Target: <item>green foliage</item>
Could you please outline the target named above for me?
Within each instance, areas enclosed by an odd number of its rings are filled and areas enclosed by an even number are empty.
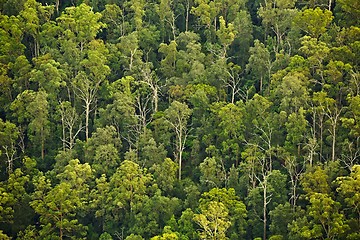
[[[234,188],[226,189],[214,188],[208,192],[205,192],[200,200],[200,209],[208,209],[209,205],[214,204],[213,209],[215,212],[215,208],[219,208],[219,217],[223,219],[223,230],[226,231],[230,227],[227,234],[226,235],[232,238],[240,238],[245,232],[247,212],[245,204],[236,196]],[[203,222],[200,224],[210,224],[210,228],[215,226],[217,222],[213,223],[207,223],[202,215],[198,220]],[[209,212],[211,219],[213,213]],[[226,218],[229,218],[230,222],[227,222]],[[221,203],[220,206],[216,204]],[[210,222],[215,219],[210,220],[209,218]],[[203,229],[207,232],[208,230]],[[208,218],[206,214],[204,215]],[[205,228],[205,226],[202,227]]]
[[[333,19],[332,12],[328,10],[322,10],[318,7],[314,9],[305,9],[305,10],[298,13],[294,19],[294,24],[309,35],[310,37],[315,38],[319,38],[322,34],[326,32],[326,26],[327,28]]]
[[[133,0],[0,0],[0,239],[181,239],[359,239],[358,177],[360,122],[360,86],[359,63],[360,48],[359,3],[353,0],[255,0],[163,0],[155,1]]]
[[[176,176],[178,168],[178,166],[175,162],[168,158],[167,158],[160,164],[154,164],[151,169],[152,170],[154,171],[153,175],[160,189],[167,193],[171,192],[171,190],[173,190],[175,183],[177,179]]]
[[[41,228],[39,232],[40,238],[47,236],[57,237],[61,239],[65,236],[82,237],[86,236],[87,227],[82,225],[78,220],[76,216],[86,210],[87,201],[86,197],[89,193],[89,187],[87,183],[92,178],[92,171],[89,164],[80,164],[79,160],[71,160],[62,173],[58,174],[57,177],[61,182],[52,187],[51,181],[44,176],[40,174],[34,183],[35,189],[30,204],[34,209],[36,213],[40,215]]]
[[[223,203],[219,202],[212,201],[207,204],[206,208],[201,208],[201,214],[194,214],[194,221],[200,226],[202,230],[199,234],[201,238],[206,239],[226,239],[226,233],[227,229],[232,225],[228,218],[228,210]]]

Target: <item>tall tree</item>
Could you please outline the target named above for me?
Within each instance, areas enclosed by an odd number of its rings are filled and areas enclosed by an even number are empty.
[[[250,74],[250,76],[253,76],[255,81],[259,81],[259,92],[263,94],[263,90],[265,83],[265,81],[270,81],[271,72],[272,64],[269,51],[265,47],[265,45],[258,40],[254,40],[254,47],[251,47],[249,51],[250,53],[249,63],[246,65],[246,69]]]
[[[189,133],[188,122],[191,115],[192,111],[186,104],[178,102],[179,101],[173,101],[169,107],[169,108],[164,111],[165,116],[165,121],[170,125],[172,130],[175,134],[175,150],[174,154],[179,166],[179,170],[178,177],[180,181],[181,179],[183,154],[185,147],[186,141]]]
[[[6,168],[6,172],[10,175],[13,171],[14,162],[17,156],[16,157],[17,149],[16,144],[18,139],[19,133],[18,129],[17,129],[16,125],[8,121],[3,121],[0,117],[0,145],[2,149],[0,153],[4,152],[3,153],[5,156]]]
[[[88,195],[89,187],[88,182],[92,175],[92,171],[89,164],[80,164],[79,160],[71,160],[62,173],[58,174],[57,176],[60,182],[54,186],[52,186],[51,181],[41,174],[35,182],[35,188],[30,205],[34,208],[35,212],[40,215],[41,228],[39,232],[41,238],[49,236],[61,239],[69,237],[82,237],[86,235],[86,227],[79,223],[78,215],[81,211],[85,211],[87,203],[85,196]]]

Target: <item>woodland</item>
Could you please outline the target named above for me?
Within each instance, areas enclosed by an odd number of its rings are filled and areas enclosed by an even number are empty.
[[[59,240],[65,239],[140,240],[254,239],[258,240],[315,239],[360,239],[360,8],[360,0],[66,0],[0,0],[0,239]]]

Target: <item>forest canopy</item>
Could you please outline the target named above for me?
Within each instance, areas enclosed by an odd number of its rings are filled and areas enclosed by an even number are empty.
[[[360,68],[360,2],[355,0],[69,0],[0,0],[0,239],[124,239],[128,240],[255,239],[360,239]]]

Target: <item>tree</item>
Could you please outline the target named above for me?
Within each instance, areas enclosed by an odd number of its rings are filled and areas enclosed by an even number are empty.
[[[340,119],[341,114],[343,110],[343,108],[338,106],[335,99],[327,97],[327,93],[325,92],[318,92],[314,94],[314,101],[318,104],[319,108],[328,119],[329,123],[330,123],[330,127],[329,131],[332,137],[331,149],[332,149],[331,153],[331,157],[332,161],[335,161],[336,155],[336,145],[337,129]]]
[[[43,6],[35,0],[27,0],[24,4],[24,8],[19,14],[20,19],[23,20],[24,24],[25,32],[25,36],[28,34],[32,39],[32,47],[30,44],[30,49],[32,49],[32,54],[34,58],[40,56],[40,32],[41,24],[45,24],[43,23],[49,21],[54,10],[53,6]]]
[[[220,43],[223,47],[221,56],[222,58],[226,58],[227,53],[227,49],[231,44],[234,40],[236,33],[237,33],[235,29],[234,30],[234,25],[231,23],[226,24],[226,22],[222,16],[219,17],[220,27],[216,33],[220,41]]]
[[[113,43],[117,42],[119,37],[124,36],[128,29],[127,28],[127,24],[128,24],[125,20],[124,11],[121,7],[115,4],[105,4],[105,9],[101,12],[102,16],[102,21],[106,24],[108,33],[107,34],[107,42]]]
[[[119,224],[123,224],[129,229],[132,227],[134,215],[138,212],[143,203],[148,199],[148,188],[150,185],[151,175],[142,170],[138,164],[128,160],[124,160],[113,175],[110,177],[109,187],[106,199],[105,206],[98,206],[99,209],[103,208],[106,209],[104,228],[107,232],[112,233],[118,229]]]
[[[173,190],[176,180],[176,176],[178,168],[177,164],[169,158],[165,158],[165,160],[160,164],[155,164],[150,168],[155,172],[153,173],[154,177],[154,178],[158,185],[161,190],[165,193],[170,193],[172,189]]]
[[[222,161],[214,157],[210,158],[208,157],[204,159],[204,161],[199,165],[200,173],[201,171],[200,182],[201,184],[207,187],[204,189],[209,189],[223,187],[226,179],[226,170],[224,169],[224,165]]]
[[[290,114],[294,112],[298,112],[301,108],[306,109],[309,99],[309,94],[308,90],[309,82],[308,78],[302,73],[295,72],[291,72],[284,76],[283,78],[276,88],[275,93],[277,98],[275,101],[279,100],[280,97],[280,109]]]
[[[359,185],[360,177],[360,165],[354,165],[351,170],[350,176],[338,177],[336,180],[339,185],[336,191],[341,194],[342,198],[344,199],[345,203],[351,210],[349,214],[351,218],[347,217],[345,218],[349,221],[349,226],[353,226],[351,230],[351,234],[353,238],[359,237],[359,233],[357,233],[355,229],[360,226],[360,210],[359,201],[360,203],[359,194],[359,189],[360,183]]]
[[[325,28],[329,26],[329,25],[333,19],[332,12],[329,10],[322,10],[318,7],[314,9],[306,9],[302,11],[298,12],[294,19],[294,24],[302,30],[307,33],[307,35],[313,38],[317,38],[318,39],[321,35],[325,33],[327,29]]]
[[[41,174],[34,183],[35,185],[35,189],[30,204],[34,209],[36,213],[40,215],[41,229],[39,232],[41,238],[49,236],[61,239],[68,237],[81,237],[86,236],[87,227],[86,227],[79,223],[78,216],[82,211],[85,211],[87,203],[85,196],[88,195],[89,187],[88,182],[92,175],[92,171],[89,164],[80,164],[79,160],[71,160],[62,173],[58,174],[57,178],[61,181],[53,187],[51,181]]]
[[[158,6],[158,8],[157,10],[162,24],[163,22],[164,26],[163,28],[165,28],[167,24],[168,25],[170,26],[172,35],[172,40],[175,41],[176,37],[176,20],[178,17],[174,11],[175,5],[174,7],[175,4],[173,0],[161,0]],[[165,29],[164,29],[165,31],[167,30]]]
[[[349,24],[355,25],[359,23],[359,21],[356,17],[360,10],[360,6],[358,2],[349,0],[339,0],[338,4],[340,5],[341,9],[345,12],[344,17],[347,21],[345,21]],[[331,0],[328,1],[331,2]]]
[[[243,119],[245,111],[243,101],[239,101],[235,104],[230,103],[223,106],[220,105],[217,110],[217,104],[214,104],[214,110],[216,115],[219,120],[219,128],[220,132],[218,133],[221,143],[221,148],[223,156],[226,160],[230,160],[230,164],[226,164],[229,165],[235,162],[235,166],[238,166],[239,162],[240,154],[240,150],[241,144],[244,139],[244,135],[243,131],[244,127]]]
[[[206,209],[206,207],[214,202],[216,203],[220,203],[224,204],[224,208],[228,210],[228,218],[231,223],[227,232],[226,236],[228,236],[232,239],[238,239],[244,236],[246,231],[245,231],[247,224],[246,220],[247,216],[247,212],[245,204],[235,195],[235,190],[231,188],[227,189],[223,188],[222,189],[218,188],[214,188],[207,192],[204,193],[199,201],[200,205],[200,209]]]
[[[121,146],[121,142],[114,126],[107,126],[104,128],[97,128],[92,137],[90,138],[85,146],[86,152],[85,156],[86,160],[90,163],[92,167],[99,177],[103,174],[107,176],[112,176],[116,169],[120,164],[119,150]]]
[[[123,69],[126,75],[130,75],[135,77],[137,75],[141,75],[141,69],[144,68],[143,63],[141,58],[142,58],[143,53],[141,49],[139,47],[139,41],[138,32],[133,32],[129,34],[121,37],[120,36],[120,41],[116,46],[120,52],[121,53],[120,58],[121,59],[124,66],[122,66]]]
[[[14,217],[17,205],[19,204],[23,204],[25,199],[28,197],[26,186],[30,181],[30,177],[19,168],[16,168],[13,172],[9,174],[7,181],[1,182],[0,185],[0,201],[2,206],[0,209],[1,216],[0,218],[0,222],[5,223],[14,223]]]
[[[345,117],[341,118],[342,123],[348,128],[350,129],[350,134],[356,137],[359,137],[360,135],[360,104],[360,95],[355,95],[357,96],[349,96],[348,100],[349,102],[349,107],[351,111],[350,112],[348,117]]]
[[[30,137],[33,143],[40,142],[41,146],[41,158],[44,159],[45,155],[45,142],[47,138],[50,134],[49,130],[49,117],[48,106],[47,95],[46,91],[40,90],[34,97],[33,101],[27,106],[27,110],[32,120],[29,124],[29,132],[34,134]]]
[[[185,104],[177,101],[173,101],[169,107],[169,108],[164,111],[165,116],[164,117],[166,122],[171,126],[172,130],[175,134],[175,147],[176,151],[174,154],[179,166],[179,175],[178,177],[181,181],[182,159],[183,152],[185,148],[185,144],[189,133],[188,125],[188,121],[192,112],[192,110]]]
[[[28,123],[28,126],[23,127],[28,130],[28,136],[36,149],[38,143],[40,142],[40,146],[41,158],[44,159],[45,155],[45,142],[49,135],[49,115],[47,95],[45,91],[40,89],[37,93],[31,90],[26,90],[17,96],[17,98],[13,101],[11,105],[11,109],[14,113],[13,115],[17,117],[18,124],[24,124]]]
[[[262,235],[264,240],[267,239],[268,217],[269,212],[279,203],[283,204],[286,200],[286,175],[282,174],[279,170],[275,170],[269,171],[262,161],[260,172],[255,175],[258,182],[258,186],[250,190],[248,196],[249,206],[251,206],[254,212],[252,218],[256,219],[253,224],[256,226],[255,224],[258,220],[255,218],[260,218],[262,225]],[[259,199],[259,195],[261,196]]]
[[[60,115],[60,118],[62,126],[62,134],[63,150],[69,149],[70,150],[74,147],[75,141],[80,132],[83,130],[82,124],[79,116],[76,111],[76,110],[71,104],[69,101],[61,101],[58,106],[57,109]]]
[[[60,42],[65,44],[68,41],[73,41],[76,43],[75,47],[79,49],[81,53],[84,49],[85,45],[94,40],[96,36],[101,30],[104,25],[103,23],[99,21],[101,17],[101,13],[94,13],[91,8],[91,7],[85,4],[81,4],[75,7],[74,6],[66,8],[61,16],[56,19],[60,27],[64,29],[61,37]]]
[[[167,223],[168,223],[175,212],[176,212],[180,205],[180,200],[175,197],[171,197],[161,196],[160,191],[156,191],[152,197],[148,193],[148,197],[141,204],[137,204],[136,210],[133,211],[134,216],[130,218],[132,223],[129,223],[129,232],[138,234],[148,239],[152,236],[159,234],[160,229],[165,228]]]
[[[197,0],[199,1],[195,1],[196,8],[194,5],[191,10],[191,11],[195,16],[199,17],[200,23],[204,25],[208,28],[211,28],[213,21],[216,29],[216,17],[218,13],[219,9],[215,1]]]
[[[241,90],[241,67],[235,64],[229,63],[227,68],[228,68],[227,72],[228,76],[228,78],[222,80],[225,82],[225,86],[230,90],[230,96],[231,101],[229,101],[233,104],[235,104],[235,100],[237,96],[240,96],[242,100],[247,100],[247,97],[245,92],[242,88]]]
[[[171,239],[178,240],[179,238],[178,233],[172,231],[170,226],[165,226],[163,232],[164,233],[160,236],[156,236],[150,239],[153,240],[173,240]]]
[[[15,124],[12,123],[8,121],[3,121],[0,117],[0,146],[2,147],[2,151],[0,151],[0,153],[3,151],[6,158],[6,170],[9,175],[13,172],[13,166],[17,151],[16,142],[18,140],[19,132]]]
[[[134,13],[134,18],[133,16],[135,28],[137,30],[141,30],[142,26],[142,19],[145,13],[145,10],[144,10],[146,3],[146,1],[142,0],[132,0],[128,3],[130,4],[130,8]]]
[[[196,227],[194,221],[193,222],[194,214],[193,212],[189,207],[182,212],[181,216],[178,221],[178,230],[181,234],[183,236],[186,238],[186,237],[189,239],[198,239],[197,233],[195,229],[196,229]]]
[[[272,235],[269,239],[273,239],[273,236],[282,236],[281,240],[282,239],[287,239],[288,233],[289,232],[288,227],[299,213],[300,211],[299,207],[295,209],[287,202],[283,204],[280,204],[274,208],[274,209],[269,212],[271,222],[269,226],[269,229]]]
[[[31,76],[30,81],[33,82],[38,83],[39,88],[44,89],[48,93],[51,104],[55,104],[58,96],[61,90],[66,86],[66,82],[64,81],[65,75],[64,71],[60,67],[61,64],[52,58],[51,54],[48,53],[33,59],[34,64],[34,68],[29,75]]]
[[[106,64],[106,55],[108,52],[103,42],[95,40],[89,43],[89,49],[87,53],[88,57],[79,63],[84,67],[83,71],[80,71],[76,76],[72,85],[75,90],[75,93],[84,103],[83,107],[85,108],[85,128],[86,142],[89,138],[89,127],[90,113],[95,109],[91,106],[96,103],[97,95],[100,85],[105,79],[107,75],[110,71],[110,68]]]
[[[97,120],[98,126],[104,127],[109,126],[114,126],[116,130],[118,137],[126,140],[132,148],[135,144],[136,140],[132,139],[131,132],[131,126],[136,125],[135,106],[135,100],[132,91],[131,86],[134,81],[134,77],[125,77],[112,83],[108,86],[108,90],[111,97],[109,99],[111,102],[102,108],[99,109],[99,117]]]
[[[205,206],[200,207],[201,214],[194,214],[194,221],[202,228],[202,232],[199,234],[201,239],[211,239],[215,240],[222,239],[226,239],[226,233],[227,229],[232,225],[228,218],[228,210],[222,202],[210,201],[205,208]]]
[[[25,45],[21,42],[23,38],[23,34],[22,24],[19,18],[15,16],[9,16],[2,14],[0,18],[1,30],[1,35],[0,39],[1,45],[0,49],[1,57],[1,63],[6,65],[11,62],[14,62],[16,58],[22,55],[25,49]]]
[[[276,42],[274,45],[274,52],[279,53],[281,49],[284,49],[284,42],[286,35],[290,28],[292,20],[296,14],[297,9],[294,9],[295,4],[296,0],[291,0],[277,1],[271,0],[269,1],[265,1],[265,4],[258,9],[258,15],[262,18],[262,22],[265,26],[270,28],[276,37]]]
[[[95,40],[96,36],[105,25],[99,21],[101,17],[101,13],[94,13],[91,8],[85,4],[80,4],[78,7],[67,7],[62,15],[56,19],[57,26],[50,32],[57,32],[53,38],[58,38],[56,46],[59,46],[59,49],[52,49],[56,56],[55,60],[62,64],[62,68],[66,74],[67,85],[73,90],[68,92],[68,98],[72,99],[70,94],[75,93],[76,97],[82,101],[85,114],[85,137],[87,142],[90,135],[90,114],[94,108],[98,94],[99,87],[105,80],[106,76],[111,72],[107,64],[107,57],[108,51],[104,43],[100,40]]]
[[[164,54],[164,58],[161,61],[161,70],[164,76],[168,78],[175,76],[177,56],[178,54],[177,48],[177,44],[174,40],[169,43],[170,44],[161,43],[158,50],[160,54],[161,53]]]
[[[345,218],[343,214],[339,212],[340,204],[332,199],[328,194],[320,193],[312,193],[309,198],[310,204],[307,208],[306,214],[302,219],[300,218],[292,222],[291,227],[291,231],[295,233],[301,237],[307,239],[322,238],[331,239],[335,239],[339,237],[348,227],[348,225],[344,223]]]
[[[159,80],[155,73],[152,71],[151,71],[150,67],[145,67],[142,71],[142,78],[141,82],[148,86],[151,89],[152,93],[152,101],[151,99],[153,113],[155,113],[158,111],[159,93],[160,91]]]
[[[263,43],[256,39],[254,42],[254,47],[251,47],[249,51],[250,55],[249,62],[246,66],[246,71],[250,73],[254,78],[255,81],[259,80],[259,92],[262,93],[263,91],[263,86],[266,80],[270,80],[271,71],[272,65],[269,52],[265,47]]]

